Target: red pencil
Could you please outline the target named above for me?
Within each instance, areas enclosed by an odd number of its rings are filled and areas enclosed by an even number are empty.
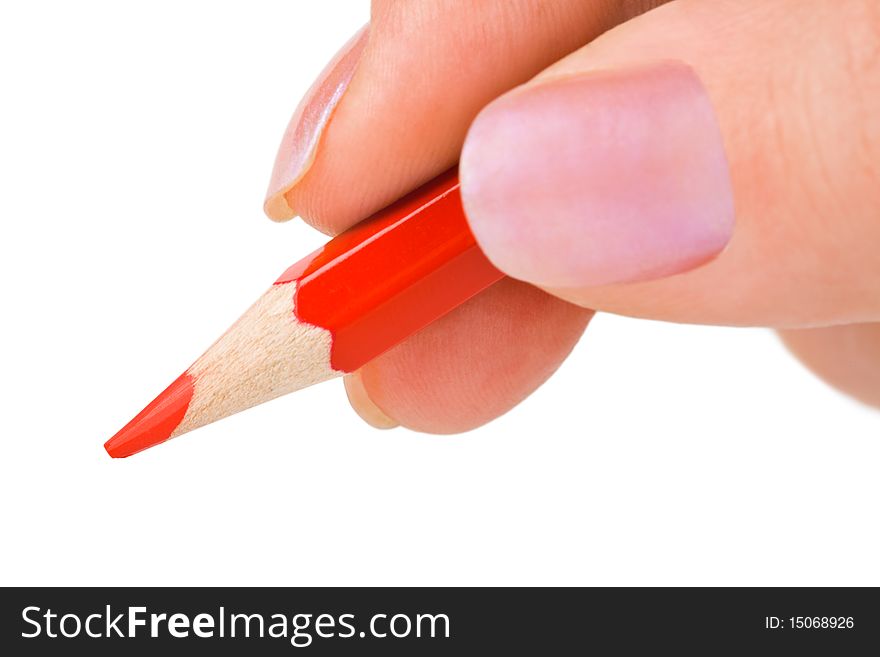
[[[480,252],[466,222],[461,203],[456,169],[447,172],[328,242],[325,246],[288,268],[267,292],[179,378],[104,445],[111,457],[126,457],[204,425],[279,396],[357,369],[503,277]]]

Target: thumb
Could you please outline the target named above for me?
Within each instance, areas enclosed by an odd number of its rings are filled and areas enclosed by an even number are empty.
[[[490,260],[511,276],[534,283],[581,305],[624,314],[675,321],[794,327],[880,319],[880,132],[880,13],[874,0],[730,0],[708,3],[697,0],[677,0],[619,26],[486,107],[473,123],[466,138],[461,161],[462,197],[474,234]]]

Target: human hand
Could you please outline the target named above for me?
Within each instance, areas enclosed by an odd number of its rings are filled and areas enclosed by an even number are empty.
[[[867,402],[880,405],[880,141],[880,6],[870,0],[678,0],[652,10],[660,2],[592,1],[466,3],[375,0],[370,27],[355,37],[321,76],[294,115],[279,152],[265,210],[274,219],[299,216],[328,233],[340,232],[460,160],[462,199],[475,236],[490,260],[511,276],[347,378],[352,405],[372,424],[443,433],[471,429],[507,411],[542,383],[569,353],[595,309],[667,321],[775,327],[798,357],[829,382]]]

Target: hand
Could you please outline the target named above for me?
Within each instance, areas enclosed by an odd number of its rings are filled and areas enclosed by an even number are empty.
[[[503,281],[346,379],[353,406],[372,424],[443,433],[471,429],[509,410],[548,378],[573,347],[595,309],[664,321],[777,327],[794,353],[828,382],[869,403],[880,405],[880,8],[874,0],[680,0],[656,7],[660,2],[581,0],[483,2],[374,0],[371,24],[340,52],[300,105],[282,142],[265,208],[274,220],[298,215],[329,234],[343,230],[460,160],[462,199],[475,236],[488,257],[515,280]]]

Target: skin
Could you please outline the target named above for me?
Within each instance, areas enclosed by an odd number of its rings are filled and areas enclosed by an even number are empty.
[[[676,0],[671,3],[582,0],[480,2],[375,0],[368,41],[354,75],[322,137],[310,169],[285,196],[292,211],[323,232],[338,233],[456,162],[478,114],[490,116],[492,104],[552,79],[652,65],[669,59],[683,62],[694,71],[711,100],[729,166],[735,216],[734,236],[717,257],[674,275],[613,285],[582,285],[540,289],[540,272],[521,281],[508,280],[474,299],[349,377],[345,384],[355,408],[369,423],[439,433],[464,431],[484,423],[512,408],[549,377],[571,350],[595,310],[676,322],[770,327],[780,330],[784,343],[816,374],[857,399],[880,407],[880,107],[880,7],[875,0]],[[484,329],[489,325],[506,329],[486,341]],[[463,174],[462,193],[468,209],[468,177]],[[555,111],[579,112],[579,106],[562,107]]]

